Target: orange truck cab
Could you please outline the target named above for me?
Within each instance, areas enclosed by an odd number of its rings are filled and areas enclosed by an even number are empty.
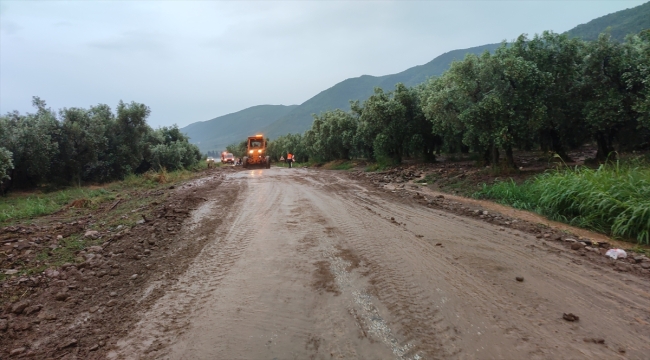
[[[247,147],[246,156],[243,157],[242,162],[243,167],[246,168],[254,166],[259,166],[261,167],[270,168],[270,158],[271,157],[267,156],[266,149],[267,143],[262,134],[257,135],[248,137],[247,142]]]

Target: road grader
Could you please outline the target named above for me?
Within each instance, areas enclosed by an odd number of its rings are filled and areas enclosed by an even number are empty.
[[[268,169],[270,168],[270,157],[266,155],[266,149],[267,143],[262,134],[257,134],[257,135],[248,137],[247,142],[247,149],[246,156],[244,156],[242,160],[242,164],[243,168],[256,167],[264,167]]]

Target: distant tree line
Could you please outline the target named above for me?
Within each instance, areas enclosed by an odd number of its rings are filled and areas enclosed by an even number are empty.
[[[151,111],[146,105],[133,102],[127,104],[120,101],[114,113],[108,105],[102,104],[88,108],[64,108],[57,113],[46,106],[46,102],[35,96],[32,101],[37,112],[24,114],[15,111],[0,117],[0,181],[4,192],[11,187],[28,188],[45,183],[66,185],[87,182],[103,182],[121,179],[128,174],[136,174],[164,168],[170,171],[194,166],[202,157],[197,146],[188,143],[188,139],[176,126],[153,129],[145,122]]]
[[[591,142],[597,143],[597,158],[604,161],[614,150],[625,151],[650,147],[650,29],[639,34],[628,36],[623,43],[615,41],[605,34],[590,42],[550,32],[529,38],[523,34],[511,44],[505,43],[493,53],[486,52],[479,56],[470,54],[462,61],[455,62],[443,75],[410,89],[399,83],[391,93],[377,88],[372,96],[362,103],[353,100],[350,111],[332,110],[315,116],[311,128],[303,134],[290,134],[277,138],[269,144],[269,153],[275,161],[288,151],[294,153],[299,161],[326,161],[359,157],[399,164],[404,157],[418,157],[431,160],[441,152],[479,154],[486,164],[495,166],[504,161],[510,166],[516,166],[513,155],[513,149],[539,149],[556,153],[565,160],[570,160],[566,151]]]

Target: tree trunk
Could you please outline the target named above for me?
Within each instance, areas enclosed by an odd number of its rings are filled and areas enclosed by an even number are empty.
[[[491,144],[488,148],[486,152],[487,163],[491,165],[494,168],[498,166],[500,154],[499,153],[498,147],[493,144]]]
[[[614,150],[611,143],[611,139],[605,134],[599,131],[596,135],[597,146],[598,150],[597,149],[596,159],[599,161],[605,161],[608,157]]]
[[[558,154],[564,162],[572,162],[572,160],[568,155],[560,139],[558,134],[555,130],[551,130],[550,134],[551,146],[554,152]]]
[[[510,167],[515,169],[517,168],[516,164],[514,160],[512,147],[510,146],[506,146],[505,149],[507,164]]]

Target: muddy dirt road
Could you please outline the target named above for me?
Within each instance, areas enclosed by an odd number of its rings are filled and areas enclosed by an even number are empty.
[[[431,209],[364,186],[336,173],[313,170],[273,168],[232,173],[213,191],[204,195],[209,200],[196,210],[184,230],[185,236],[208,236],[208,242],[186,271],[172,284],[151,283],[146,292],[164,290],[164,294],[117,345],[108,358],[228,359],[650,359],[650,287],[647,280],[589,263],[564,248],[541,244],[534,236],[513,230],[501,231],[495,225]],[[232,204],[221,204],[219,194],[226,191],[237,198]],[[563,319],[563,312],[579,315],[579,321],[571,322]],[[211,228],[214,218],[224,219]]]

